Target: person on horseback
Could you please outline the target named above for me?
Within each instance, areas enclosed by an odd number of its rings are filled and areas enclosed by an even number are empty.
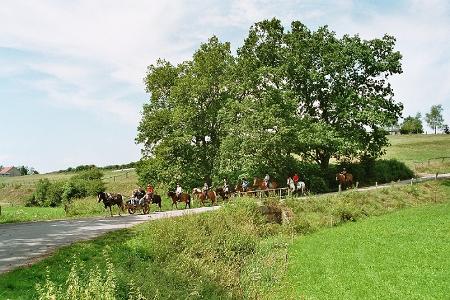
[[[242,179],[242,191],[245,192],[246,192],[249,184],[249,180],[248,182],[245,177]]]
[[[149,201],[153,198],[154,190],[153,186],[150,184],[147,185],[146,194],[147,200],[149,200]]]
[[[293,179],[294,185],[294,191],[298,190],[297,189],[297,186],[299,181],[299,177],[297,173],[295,173],[292,179]]]
[[[270,178],[269,174],[266,174],[264,178],[264,184],[266,188],[269,188],[269,184]]]
[[[207,182],[205,182],[203,187],[202,188],[202,192],[205,197],[205,199],[208,199],[208,193],[209,187]]]
[[[223,190],[225,194],[228,194],[229,190],[229,187],[226,179],[223,179]]]
[[[177,187],[176,188],[175,193],[177,197],[178,201],[182,201],[181,200],[182,189],[179,183],[177,183]]]
[[[342,176],[343,174],[346,179],[347,177],[347,172],[346,168],[343,168],[341,172]]]

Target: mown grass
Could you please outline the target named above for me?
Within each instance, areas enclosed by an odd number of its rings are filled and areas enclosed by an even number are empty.
[[[299,237],[289,249],[289,269],[282,284],[269,298],[284,299],[446,299],[450,293],[450,232],[450,202],[408,209],[335,228],[324,230],[311,235]]]
[[[424,204],[449,201],[450,182],[446,180],[445,184],[440,182],[430,182],[416,186],[396,187],[368,192],[339,194],[291,200],[284,204],[271,200],[263,204],[273,211],[284,211],[286,221],[282,224],[268,222],[257,203],[248,199],[232,202],[218,211],[200,215],[154,221],[108,234],[96,240],[77,243],[59,250],[52,256],[28,268],[21,268],[0,276],[0,298],[21,299],[31,299],[37,296],[34,285],[45,283],[47,268],[51,282],[67,290],[67,281],[73,260],[82,264],[86,268],[78,271],[81,281],[86,281],[88,272],[98,265],[102,271],[107,264],[101,251],[108,248],[108,257],[114,267],[115,290],[116,299],[127,299],[130,295],[130,282],[136,285],[147,299],[205,299],[280,298],[283,288],[273,289],[274,285],[289,288],[283,280],[286,276],[287,263],[299,258],[287,252],[291,239],[329,227],[333,227],[351,221],[358,221],[369,216],[379,215],[402,208],[417,206]],[[388,282],[394,286],[402,284],[400,280]],[[318,252],[326,250],[319,248],[313,251]],[[345,266],[349,273],[351,266]]]
[[[413,170],[420,173],[450,173],[450,159],[443,160],[433,160],[428,164],[429,159],[440,157],[450,157],[450,135],[441,134],[435,135],[420,135],[393,135],[389,136],[390,146],[386,148],[386,155],[382,158],[391,159],[396,159],[403,162]]]

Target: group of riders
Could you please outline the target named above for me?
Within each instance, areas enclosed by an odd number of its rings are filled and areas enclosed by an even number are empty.
[[[154,188],[151,184],[147,184],[146,192],[142,189],[137,189],[133,191],[131,198],[134,204],[139,204],[143,201],[151,201],[153,197],[154,193]],[[305,186],[304,181],[300,181],[300,177],[297,172],[292,176],[288,176],[287,181],[287,185],[293,193],[298,192],[301,188],[302,192]],[[239,192],[246,193],[254,190],[255,181],[251,187],[250,182],[245,178],[245,177],[241,179]],[[222,191],[226,196],[237,190],[237,188],[231,191],[227,179],[223,178],[223,183],[221,187]],[[212,187],[205,181],[201,189],[201,192],[205,198],[208,199],[208,192]],[[269,189],[271,180],[269,174],[266,174],[263,180],[263,189]],[[183,191],[181,185],[177,182],[175,190],[175,194],[179,200]],[[344,167],[339,174],[347,176],[347,171]]]

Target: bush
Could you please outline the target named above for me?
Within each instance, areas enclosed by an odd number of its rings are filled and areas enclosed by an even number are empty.
[[[105,190],[104,182],[102,180],[103,173],[97,169],[90,169],[71,177],[66,183],[66,181],[50,182],[47,178],[40,179],[36,185],[36,190],[27,201],[26,206],[49,206],[54,207],[60,205],[64,200],[69,201],[75,198],[83,198],[89,196],[95,196],[100,192]]]

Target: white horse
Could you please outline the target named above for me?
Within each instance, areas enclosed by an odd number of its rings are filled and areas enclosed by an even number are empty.
[[[290,176],[287,180],[287,185],[292,193],[294,194],[300,192],[302,196],[303,195],[305,190],[306,185],[305,184],[303,181],[298,181],[296,187],[294,181]]]

